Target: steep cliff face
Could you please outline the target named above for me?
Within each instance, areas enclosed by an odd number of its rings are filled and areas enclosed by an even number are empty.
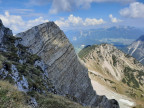
[[[130,45],[125,49],[127,49],[126,52],[127,53],[134,57],[143,64],[144,64],[144,36],[143,34],[140,38],[135,41]]]
[[[138,95],[140,94],[144,95],[144,66],[140,63],[134,58],[122,52],[112,45],[106,44],[102,44],[100,45],[96,45],[88,46],[81,51],[80,50],[79,56],[82,60],[89,71],[89,75],[91,79],[100,83],[104,85],[113,91],[117,93],[123,94],[133,99],[137,102],[138,100],[142,102],[144,100],[143,96]],[[122,99],[117,99],[117,96],[115,96],[115,100],[116,98],[118,101]]]
[[[28,47],[28,51],[33,54],[37,54],[41,58],[45,65],[43,69],[47,71],[49,79],[51,80],[54,85],[56,89],[58,94],[70,96],[74,100],[84,105],[99,106],[107,108],[115,108],[119,107],[117,102],[114,100],[109,100],[104,96],[98,96],[93,89],[89,78],[88,75],[88,71],[79,61],[76,55],[73,47],[68,40],[65,35],[60,29],[57,25],[52,22],[48,22],[34,27],[29,30],[28,31],[17,34],[16,37],[18,37],[22,38],[21,42],[19,43],[24,46]]]

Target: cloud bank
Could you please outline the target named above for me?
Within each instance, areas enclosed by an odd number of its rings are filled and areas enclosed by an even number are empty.
[[[44,20],[44,18],[43,17],[39,17],[33,20],[24,21],[22,17],[17,15],[9,15],[11,14],[7,11],[3,14],[5,15],[1,15],[0,13],[0,17],[6,27],[8,27],[13,30],[14,33],[16,33],[24,31],[32,27],[45,22],[48,22],[48,20]]]
[[[90,26],[94,26],[102,24],[106,23],[105,22],[103,19],[99,19],[91,18],[82,19],[81,17],[77,17],[71,14],[67,19],[62,18],[58,20],[55,21],[55,23],[59,26],[63,28],[73,27],[77,27]]]
[[[133,3],[132,3],[128,6],[130,7],[125,8],[121,10],[120,9],[120,14],[125,17],[136,18],[144,18],[144,4],[139,2],[135,2]]]
[[[14,33],[18,33],[26,30],[29,29],[34,26],[38,25],[42,23],[48,22],[48,20],[43,18],[44,17],[39,17],[32,20],[29,20],[25,21],[22,16],[16,15],[11,15],[8,11],[4,11],[6,12],[2,15],[3,14],[0,14],[0,18],[3,22],[6,27],[8,27],[13,30]],[[75,28],[82,27],[80,28],[85,27],[94,26],[102,24],[106,23],[105,22],[103,19],[87,18],[84,19],[80,17],[77,17],[71,14],[72,15],[69,15],[66,19],[62,18],[59,19],[55,21],[56,24],[62,28],[66,28],[67,29],[73,27],[77,27]]]

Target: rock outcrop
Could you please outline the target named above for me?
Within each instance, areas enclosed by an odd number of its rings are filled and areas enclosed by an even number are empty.
[[[2,43],[3,37],[3,36],[8,35],[13,35],[12,31],[8,28],[4,27],[4,26],[1,20],[0,21],[0,43]]]
[[[94,91],[89,78],[88,75],[88,70],[82,64],[78,59],[76,55],[73,47],[68,40],[65,35],[60,29],[54,22],[49,22],[34,27],[24,32],[17,34],[16,37],[20,37],[23,40],[19,43],[27,47],[29,52],[33,54],[37,54],[42,60],[45,65],[43,68],[48,72],[48,76],[49,78],[52,82],[56,89],[58,94],[65,95],[69,96],[70,97],[74,100],[84,105],[88,105],[97,107],[112,108],[118,108],[119,106],[116,100],[109,100],[104,96],[100,96],[96,95],[95,91]]]

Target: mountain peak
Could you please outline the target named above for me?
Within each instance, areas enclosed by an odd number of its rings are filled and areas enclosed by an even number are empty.
[[[25,32],[17,34],[16,36],[22,38],[22,41],[20,43],[24,46],[28,47],[28,49],[32,54],[36,54],[41,58],[45,65],[45,66],[44,70],[47,71],[49,77],[56,89],[58,94],[65,95],[67,95],[76,99],[76,101],[84,105],[97,106],[107,107],[110,108],[114,106],[113,101],[117,102],[113,100],[109,100],[105,97],[98,96],[95,91],[94,91],[89,78],[87,69],[79,60],[76,55],[73,47],[62,30],[53,22],[47,22],[34,27],[30,29]],[[118,108],[120,106],[117,104],[114,105]],[[103,100],[105,101],[103,104]],[[100,100],[98,99],[101,98]]]

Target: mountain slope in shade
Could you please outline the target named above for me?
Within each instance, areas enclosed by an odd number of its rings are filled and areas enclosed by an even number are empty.
[[[143,64],[144,64],[144,35],[143,35],[139,38],[126,48],[126,53],[127,53],[134,57]]]
[[[103,44],[99,45],[94,45],[85,47],[84,49],[79,52],[79,56],[89,70],[89,75],[91,79],[93,86],[98,94],[101,95],[105,95],[109,98],[114,98],[119,102],[121,107],[123,108],[127,108],[125,105],[124,107],[125,101],[122,100],[126,100],[129,104],[126,104],[130,106],[132,105],[130,104],[134,105],[134,103],[139,104],[143,104],[144,99],[143,94],[144,96],[144,66],[137,61],[137,60],[130,56],[117,49],[117,48],[111,45],[107,44]],[[105,94],[106,92],[104,91],[107,91],[107,94]],[[132,103],[128,102],[131,101]],[[122,96],[120,95],[121,93],[122,95]]]

